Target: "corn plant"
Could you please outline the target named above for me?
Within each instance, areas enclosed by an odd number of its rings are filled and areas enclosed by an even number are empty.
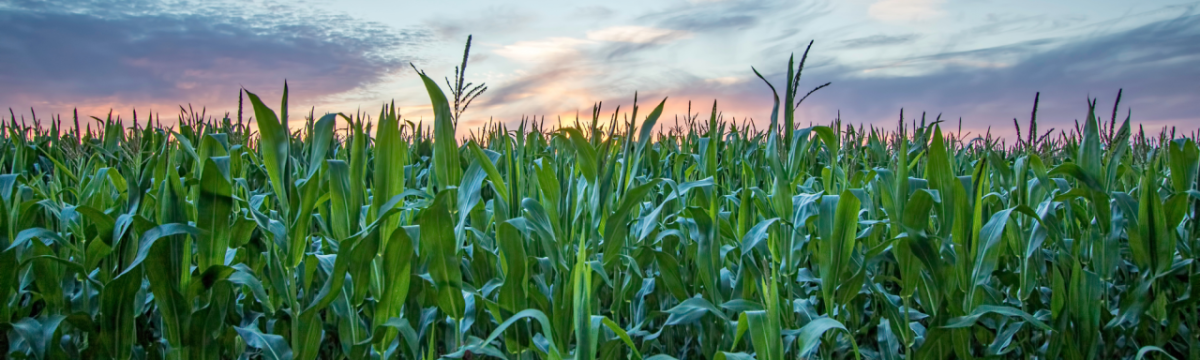
[[[491,124],[458,139],[457,118],[477,93],[458,76],[450,99],[430,77],[418,71],[436,115],[428,124],[404,120],[394,105],[382,106],[378,114],[309,114],[290,122],[286,84],[278,107],[246,91],[254,121],[206,116],[184,108],[174,126],[155,119],[84,119],[19,122],[13,113],[0,130],[0,351],[11,358],[223,359],[445,358],[562,359],[695,359],[1200,358],[1200,231],[1197,134],[1148,133],[1114,111],[1106,123],[1091,99],[1084,122],[1073,129],[1036,133],[1036,117],[1018,140],[950,132],[944,121],[901,118],[893,130],[833,123],[805,128],[796,126],[802,61],[789,64],[782,105],[777,94],[767,130],[723,117],[716,102],[706,118],[690,112],[669,128],[663,118],[664,99],[647,112],[637,106],[605,117],[601,108],[563,128],[525,119],[514,126]]]

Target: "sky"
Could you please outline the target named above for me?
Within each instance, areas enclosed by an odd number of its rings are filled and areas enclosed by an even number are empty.
[[[460,134],[491,121],[513,124],[530,117],[571,124],[576,116],[589,117],[594,104],[602,103],[602,114],[627,113],[636,93],[643,114],[667,97],[664,125],[689,112],[706,115],[715,100],[724,119],[766,125],[771,111],[771,89],[750,70],[756,69],[778,88],[783,88],[789,55],[798,59],[813,41],[799,87],[804,91],[828,82],[833,84],[811,95],[797,111],[800,124],[824,124],[839,116],[844,123],[894,127],[902,108],[906,119],[939,117],[966,132],[1012,135],[1014,118],[1026,124],[1039,91],[1039,129],[1068,129],[1087,115],[1087,99],[1096,98],[1105,118],[1110,116],[1118,90],[1123,90],[1119,113],[1151,129],[1174,125],[1189,133],[1200,126],[1200,1],[1020,0],[945,0],[743,1],[739,0],[481,1],[350,1],[0,0],[0,107],[10,107],[17,118],[69,116],[77,108],[81,116],[157,114],[170,123],[185,105],[217,116],[237,112],[239,89],[246,88],[277,108],[285,79],[289,86],[290,114],[364,111],[370,115],[393,100],[404,118],[416,121],[433,118],[428,98],[413,66],[444,82],[461,62],[465,39],[474,35],[466,81],[489,86],[458,121]],[[292,115],[291,125],[303,124],[302,116]]]

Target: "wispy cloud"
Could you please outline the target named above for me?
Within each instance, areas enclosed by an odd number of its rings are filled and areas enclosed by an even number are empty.
[[[546,39],[516,42],[496,49],[494,53],[506,58],[524,63],[533,63],[559,61],[565,58],[576,57],[581,54],[580,47],[594,42],[591,41],[567,37],[554,37]]]
[[[946,12],[940,7],[946,0],[880,0],[870,5],[867,11],[869,16],[880,21],[891,22],[909,22],[933,20],[943,16]]]
[[[1200,60],[1200,16],[1188,13],[1172,19],[1155,22],[1125,31],[1077,37],[1046,39],[962,52],[951,52],[903,60],[926,67],[939,63],[936,71],[907,76],[862,76],[862,70],[838,66],[814,72],[814,76],[832,76],[833,86],[815,97],[813,103],[828,107],[823,116],[831,118],[835,109],[841,109],[843,118],[853,122],[892,122],[898,109],[939,112],[951,118],[963,117],[966,126],[978,129],[997,123],[1003,132],[1012,130],[1008,124],[1014,116],[1027,120],[1034,92],[1041,92],[1039,120],[1062,129],[1086,114],[1085,96],[1098,97],[1109,105],[1118,89],[1123,88],[1122,113],[1131,107],[1134,120],[1154,124],[1194,126],[1200,118],[1200,96],[1189,79],[1200,78],[1200,68],[1193,65]]]
[[[254,6],[201,6],[183,10],[159,3],[147,3],[136,10],[116,1],[68,2],[60,3],[31,1],[0,8],[0,54],[0,84],[0,105],[37,107],[52,112],[64,112],[75,106],[125,106],[158,104],[166,108],[189,102],[213,106],[235,103],[239,85],[257,92],[278,92],[285,78],[292,83],[296,99],[312,101],[333,94],[347,92],[375,82],[398,70],[411,58],[402,53],[425,42],[428,35],[419,31],[395,30],[379,24],[350,21],[345,16],[316,14],[283,6],[253,10]]]
[[[889,35],[877,34],[869,36],[850,39],[841,41],[843,48],[852,49],[857,49],[882,46],[900,45],[910,43],[921,37],[917,34]]]
[[[995,124],[992,134],[1011,134],[1011,120],[1015,117],[1027,122],[1034,92],[1041,92],[1039,118],[1043,129],[1073,127],[1073,121],[1086,114],[1085,96],[1100,97],[1102,105],[1111,108],[1116,90],[1124,88],[1121,113],[1132,108],[1133,120],[1150,126],[1171,125],[1194,127],[1200,117],[1200,98],[1189,79],[1200,78],[1200,68],[1193,66],[1200,58],[1200,16],[1188,14],[1123,31],[1025,41],[973,50],[945,52],[899,59],[896,68],[911,67],[913,72],[867,71],[885,66],[855,67],[837,63],[809,63],[800,88],[807,89],[830,80],[834,85],[815,94],[799,109],[798,123],[825,123],[839,115],[849,123],[871,123],[891,127],[902,107],[910,120],[928,110],[930,121],[939,114],[952,122],[962,117],[965,131],[978,133]],[[620,103],[626,112],[632,96],[630,86],[592,86],[583,84],[621,84],[630,82],[593,63],[577,62],[549,71],[534,73],[499,88],[493,111],[506,111],[499,104],[515,104],[531,113],[555,114],[586,108],[597,101],[603,101],[610,112]],[[694,102],[692,111],[705,113],[715,98],[725,118],[754,118],[760,128],[766,125],[771,105],[769,89],[757,79],[744,75],[705,77],[683,71],[636,83],[643,99],[655,100],[668,95],[667,114],[684,114],[689,101]],[[784,81],[782,72],[766,74],[779,87]]]
[[[405,8],[405,22],[372,23],[364,20],[381,14],[337,15],[341,5],[326,10],[271,2],[197,3],[169,0],[10,0],[0,7],[0,107],[36,107],[41,115],[78,105],[98,109],[152,106],[162,110],[183,102],[232,110],[239,85],[276,100],[283,78],[288,78],[296,107],[349,111],[395,97],[414,120],[431,115],[423,87],[406,69],[409,60],[433,74],[449,75],[458,61],[466,33],[476,34],[468,81],[487,82],[491,89],[473,105],[461,123],[469,127],[489,120],[514,121],[525,115],[571,115],[603,100],[607,112],[621,104],[624,113],[637,90],[642,105],[669,95],[667,114],[684,113],[690,100],[696,109],[708,107],[715,98],[726,117],[752,117],[765,125],[772,101],[767,87],[748,71],[753,64],[780,87],[788,53],[800,53],[811,38],[818,40],[806,65],[802,89],[829,81],[834,84],[806,101],[799,114],[801,122],[825,122],[840,114],[847,122],[893,122],[898,109],[939,111],[949,118],[963,117],[967,127],[1010,122],[1012,117],[1027,117],[1033,92],[1042,91],[1041,119],[1056,126],[1079,117],[1084,95],[1102,95],[1105,101],[1119,88],[1125,88],[1124,104],[1134,108],[1134,119],[1158,123],[1197,121],[1200,100],[1190,79],[1199,78],[1200,28],[1192,7],[1137,7],[1134,14],[1104,20],[1115,12],[1039,11],[937,0],[887,0],[862,3],[770,0],[677,1],[649,3],[644,7],[585,6],[561,9],[536,9],[486,4],[462,5],[463,11],[439,6]]]
[[[620,42],[640,44],[661,43],[668,43],[677,40],[687,38],[692,36],[691,32],[686,31],[640,26],[616,26],[587,32],[587,38],[591,40],[614,42]]]
[[[808,6],[808,2],[782,1],[771,0],[763,1],[737,0],[726,0],[724,1],[707,1],[691,3],[640,16],[640,20],[660,23],[662,27],[698,33],[703,32],[714,32],[744,30],[752,28],[760,24],[763,19],[771,16],[784,14],[786,9]]]
[[[606,6],[596,5],[590,6],[582,6],[575,9],[571,12],[570,18],[575,19],[596,21],[594,20],[606,20],[611,18],[619,12]]]
[[[433,29],[440,38],[458,41],[469,33],[493,35],[521,30],[537,19],[534,13],[527,10],[512,6],[489,6],[481,9],[475,9],[459,10],[459,14],[439,16],[434,17],[425,21],[425,25]]]

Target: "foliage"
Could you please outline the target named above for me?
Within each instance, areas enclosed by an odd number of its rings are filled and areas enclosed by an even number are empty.
[[[591,119],[554,131],[537,122],[489,126],[460,144],[455,138],[455,113],[436,82],[421,74],[437,114],[432,126],[402,120],[393,106],[384,106],[373,125],[363,114],[308,116],[301,130],[288,129],[287,98],[276,108],[247,92],[256,122],[183,113],[177,127],[96,119],[99,130],[4,123],[0,155],[0,351],[13,358],[264,359],[364,358],[657,359],[903,358],[932,359],[980,357],[1074,359],[1151,357],[1200,358],[1200,287],[1197,170],[1200,158],[1195,138],[1133,134],[1129,119],[1104,125],[1091,101],[1085,122],[1074,131],[1023,138],[1010,147],[998,139],[944,132],[941,121],[901,123],[894,131],[834,124],[799,129],[793,116],[800,71],[789,69],[783,113],[765,132],[721,118],[716,105],[706,122],[689,113],[683,124],[656,133],[663,102],[638,121],[602,121],[598,107]]]

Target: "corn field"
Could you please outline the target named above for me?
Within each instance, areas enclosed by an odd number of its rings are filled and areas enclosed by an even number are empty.
[[[388,104],[377,115],[307,115],[300,129],[290,129],[286,89],[278,108],[246,91],[254,121],[183,112],[177,124],[101,119],[28,125],[9,119],[0,146],[0,351],[14,359],[419,359],[491,357],[509,359],[695,359],[1200,358],[1200,193],[1196,189],[1200,155],[1194,135],[1148,134],[1115,111],[1107,118],[1092,100],[1076,128],[1038,134],[1035,118],[1016,140],[953,133],[944,122],[900,118],[893,130],[831,123],[801,129],[795,116],[799,71],[789,64],[787,83],[765,130],[724,118],[715,102],[708,116],[687,114],[666,127],[662,101],[653,109],[603,115],[601,109],[567,127],[523,120],[515,129],[496,123],[456,139],[459,89],[449,99],[432,79],[419,72],[436,114],[428,125],[406,121]]]

